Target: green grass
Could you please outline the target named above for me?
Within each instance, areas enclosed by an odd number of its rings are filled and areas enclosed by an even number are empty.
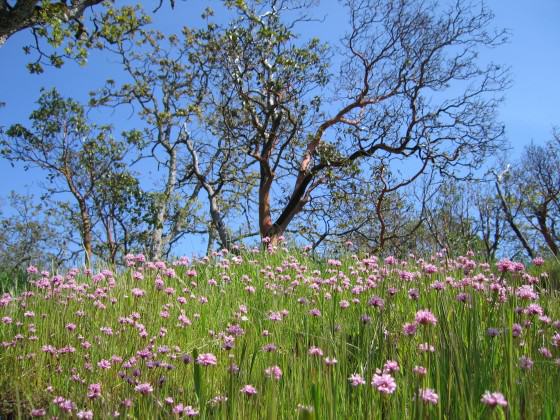
[[[4,270],[0,268],[0,293],[7,293],[16,294],[27,288],[27,277],[24,271],[20,270]]]
[[[525,301],[514,295],[514,288],[526,283],[522,273],[497,273],[480,266],[466,275],[457,261],[435,261],[438,273],[423,274],[418,261],[410,261],[405,265],[370,267],[349,255],[338,268],[323,261],[315,261],[298,252],[281,251],[273,254],[243,254],[188,267],[176,266],[176,278],[169,278],[156,270],[145,268],[143,281],[134,281],[131,270],[116,275],[114,288],[105,280],[94,285],[90,278],[78,273],[74,283],[87,286],[57,288],[54,292],[30,287],[33,293],[0,307],[0,317],[11,317],[11,324],[0,324],[0,342],[16,344],[0,348],[0,415],[27,418],[33,408],[44,408],[49,415],[69,416],[51,402],[58,395],[75,403],[74,417],[79,410],[92,410],[95,418],[107,418],[117,411],[121,417],[142,419],[170,417],[178,402],[198,410],[201,418],[279,419],[284,418],[382,419],[427,418],[511,419],[556,418],[560,412],[560,400],[557,387],[560,382],[559,349],[551,345],[556,326],[515,310],[537,302],[551,321],[560,319],[559,295],[545,283],[534,285],[540,296],[536,302]],[[373,374],[389,360],[397,361],[401,370],[393,374],[397,387],[393,394],[383,395],[370,385]],[[415,336],[403,335],[403,323],[413,322],[417,311],[428,308],[438,319],[437,325],[419,325]],[[501,392],[509,402],[506,408],[489,408],[480,402],[486,390]],[[230,351],[222,349],[223,335],[228,326],[237,324],[244,330]],[[135,355],[139,362],[127,369],[117,362],[109,369],[100,369],[96,363],[116,355],[126,361]],[[440,397],[437,405],[424,404],[416,395],[421,388],[434,389]],[[118,321],[136,312],[148,335],[140,338],[139,328]],[[201,366],[190,360],[204,353],[213,353],[217,358],[217,366]],[[72,353],[51,355],[41,350],[46,344],[60,349],[70,345],[76,350]],[[482,272],[483,290],[458,282]],[[264,371],[275,364],[284,372],[279,382],[266,377]],[[93,400],[87,397],[88,384],[101,383],[101,397]],[[353,388],[347,379],[356,372],[365,378],[367,384]],[[488,286],[500,280],[507,289],[502,300]],[[535,362],[530,371],[519,369],[519,358],[525,354]],[[135,391],[135,383],[150,383],[154,391],[145,396]],[[156,289],[154,280],[159,274],[175,294]],[[519,338],[512,335],[512,324],[530,321]],[[414,281],[400,280],[398,270],[421,273]],[[367,305],[372,295],[384,298],[384,309]],[[289,311],[281,321],[268,320],[270,311]],[[248,397],[239,391],[246,384],[254,385],[258,394]],[[454,279],[441,292],[431,288],[433,282]],[[178,316],[183,312],[193,325],[178,327]],[[323,358],[307,354],[311,345],[322,348]],[[421,342],[435,347],[434,353],[417,350]],[[547,359],[537,350],[545,345],[554,355]],[[425,377],[412,373],[415,366],[427,367]],[[419,300],[409,299],[408,289],[418,288]],[[142,348],[153,353],[147,360],[136,356]],[[131,291],[134,287],[145,290],[144,297],[133,297]],[[353,288],[366,285],[370,277],[377,285],[360,291]],[[493,338],[487,335],[487,328],[499,328],[499,335]],[[263,352],[263,345],[275,343],[276,352]],[[324,357],[337,358],[336,366],[326,366]],[[212,404],[215,396],[227,396],[227,402]],[[467,304],[457,300],[458,293],[468,294]],[[320,309],[321,317],[309,316],[310,309]],[[101,327],[112,327],[113,335],[103,334]],[[347,310],[339,307],[342,300],[351,302]],[[64,328],[69,323],[77,324],[73,332]],[[188,298],[184,305],[177,301],[179,295]],[[133,404],[128,408],[121,403],[129,398]],[[84,340],[92,344],[88,350],[81,346]],[[169,313],[168,319],[160,316],[162,309]],[[231,364],[237,365],[239,371],[231,373]],[[189,277],[187,271],[194,268],[197,274]],[[245,305],[247,313],[240,313],[240,305]],[[215,278],[217,285],[210,285],[207,280]],[[362,323],[364,314],[371,320]],[[23,315],[32,310],[34,317]],[[251,285],[256,292],[245,291]],[[164,402],[169,396],[174,404]]]

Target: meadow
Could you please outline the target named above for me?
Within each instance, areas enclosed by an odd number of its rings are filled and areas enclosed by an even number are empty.
[[[282,249],[272,252],[245,250],[235,254],[224,252],[195,261],[184,258],[171,262],[148,262],[143,255],[127,255],[126,269],[73,269],[58,275],[31,266],[28,270],[29,287],[23,292],[4,293],[0,298],[0,418],[130,418],[141,419],[183,417],[258,419],[306,418],[311,419],[555,419],[560,415],[560,301],[540,258],[528,265],[503,259],[489,264],[468,255],[450,259],[444,252],[423,259],[412,255],[404,260],[347,253],[339,259],[316,259],[297,249]]]

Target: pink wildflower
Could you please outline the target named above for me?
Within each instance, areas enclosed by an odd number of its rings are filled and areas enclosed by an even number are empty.
[[[320,317],[321,315],[321,311],[319,309],[315,308],[309,311],[309,315],[313,316],[314,317]]]
[[[383,368],[383,373],[389,373],[398,372],[399,370],[399,366],[397,362],[392,360],[387,360]]]
[[[32,418],[33,417],[42,417],[46,415],[46,411],[44,408],[40,408],[38,409],[32,409],[30,414]]]
[[[430,274],[436,273],[438,270],[436,266],[431,264],[428,264],[424,266],[423,269],[425,273]]]
[[[538,294],[533,290],[533,286],[531,285],[523,285],[517,288],[515,293],[518,297],[522,299],[533,300],[537,300],[538,298]]]
[[[194,409],[192,406],[185,406],[182,404],[178,404],[172,410],[174,414],[181,415],[185,415],[188,417],[194,417],[199,415],[199,411]]]
[[[420,376],[422,376],[426,375],[427,371],[427,370],[425,367],[421,366],[416,366],[413,368],[413,372]]]
[[[328,366],[333,366],[337,364],[337,359],[335,358],[326,357],[324,360],[325,364]]]
[[[512,325],[512,333],[513,337],[519,337],[522,333],[522,326],[519,324],[516,323]]]
[[[434,346],[429,344],[430,343],[422,343],[418,345],[418,347],[419,351],[424,352],[431,352],[431,353],[435,352],[435,348]]]
[[[277,346],[273,343],[267,343],[269,344],[265,344],[262,348],[262,351],[265,352],[270,352],[268,353],[274,352],[277,350]]]
[[[408,294],[409,298],[413,300],[418,300],[419,296],[419,290],[415,288],[411,288],[413,289],[409,289]]]
[[[384,394],[391,394],[395,391],[397,387],[396,383],[394,379],[391,375],[387,374],[374,374],[371,384],[380,392]]]
[[[151,384],[149,383],[142,383],[135,386],[135,391],[139,392],[141,394],[146,395],[151,393],[152,391],[153,393],[153,388]]]
[[[279,366],[272,366],[265,369],[265,375],[270,378],[274,378],[276,380],[280,380],[282,376],[282,371]]]
[[[481,399],[481,402],[491,407],[501,406],[502,407],[506,407],[508,404],[503,394],[496,392],[491,393],[487,390],[483,395]]]
[[[38,271],[37,267],[36,267],[32,265],[30,265],[26,270],[28,274],[34,274],[38,273]]]
[[[375,308],[383,309],[385,304],[383,299],[377,296],[373,296],[373,297],[369,299],[368,304],[370,306],[377,307]]]
[[[361,386],[359,385],[364,385],[366,382],[364,378],[360,375],[356,373],[353,373],[349,378],[350,384],[354,387]]]
[[[113,335],[113,331],[111,327],[101,327],[100,330],[103,333],[107,335],[111,336]]]
[[[545,260],[541,257],[537,257],[533,259],[532,262],[535,266],[540,266],[544,264]]]
[[[318,356],[322,357],[323,356],[323,352],[321,348],[314,346],[313,346],[308,350],[308,354],[312,356]]]
[[[550,350],[546,347],[542,346],[544,347],[539,348],[538,352],[546,358],[552,358],[552,354]]]
[[[245,394],[246,395],[250,396],[258,394],[257,393],[257,391],[255,387],[249,384],[247,384],[240,389],[240,392]]]
[[[431,324],[432,325],[436,325],[437,323],[437,319],[434,315],[433,313],[428,310],[420,310],[416,313],[415,320],[418,324],[427,325]]]
[[[91,420],[93,419],[93,411],[91,410],[80,410],[76,415],[78,419]]]
[[[553,347],[560,347],[560,333],[556,332],[552,337],[552,343]]]
[[[411,336],[415,334],[417,330],[417,324],[415,323],[405,323],[403,326],[403,333],[404,335]]]
[[[356,387],[361,385],[365,385],[366,381],[365,380],[361,375],[357,373],[353,373],[348,379],[353,387]]]
[[[419,394],[420,398],[426,403],[430,404],[434,404],[434,405],[438,403],[439,397],[437,393],[432,389],[420,389]]]
[[[281,313],[279,312],[275,312],[271,311],[268,316],[268,319],[272,321],[280,321],[283,319]]]
[[[93,383],[95,384],[91,384],[88,386],[88,390],[87,397],[90,399],[95,399],[100,397],[101,395],[101,384],[97,383]]]
[[[530,358],[526,356],[522,356],[519,360],[519,364],[521,369],[526,370],[530,370],[532,367],[534,363]]]
[[[203,353],[198,356],[196,360],[197,363],[204,366],[208,366],[212,365],[213,366],[217,364],[217,360],[216,356],[211,353]]]
[[[103,359],[97,363],[97,366],[102,369],[107,369],[111,368],[111,362],[108,360]]]
[[[544,311],[540,305],[536,304],[531,304],[526,307],[524,311],[524,312],[529,315],[537,315],[542,316],[544,313]]]
[[[389,256],[384,259],[384,263],[387,265],[392,265],[396,264],[397,261],[395,257],[393,256]]]

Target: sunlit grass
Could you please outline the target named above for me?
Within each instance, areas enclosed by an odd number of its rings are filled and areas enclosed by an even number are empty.
[[[542,267],[531,267],[531,276],[518,265],[506,263],[490,267],[465,257],[452,260],[440,255],[427,260],[387,261],[352,256],[330,261],[314,260],[296,250],[219,256],[209,261],[161,265],[136,262],[136,266],[115,275],[77,272],[58,277],[30,274],[39,286],[18,297],[3,296],[0,311],[0,352],[0,414],[24,418],[34,414],[104,418],[116,415],[140,419],[194,414],[206,418],[450,418],[556,418],[560,410],[557,386],[560,382],[559,349],[560,311],[558,295],[541,280]],[[371,385],[375,373],[389,375],[397,386],[393,391]],[[492,406],[493,398],[482,400],[486,391],[501,393],[508,404]],[[436,319],[425,323],[416,319],[420,310],[428,310]],[[359,374],[366,384],[353,386],[349,378]],[[533,366],[521,368],[520,357],[530,357]],[[101,384],[100,393],[90,391],[90,385]],[[216,365],[203,358],[209,354],[216,356]],[[519,293],[517,288],[525,283],[530,286]]]

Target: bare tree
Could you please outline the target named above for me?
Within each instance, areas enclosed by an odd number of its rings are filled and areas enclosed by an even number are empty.
[[[556,228],[560,222],[560,173],[559,169],[560,161],[560,143],[558,131],[554,131],[552,139],[542,145],[532,144],[526,147],[520,160],[499,174],[495,174],[495,187],[504,218],[517,240],[529,257],[533,258],[540,252],[549,252],[557,256],[560,249],[560,237]]]
[[[498,174],[494,173],[495,180],[494,184],[501,208],[503,216],[509,227],[527,254],[532,258],[536,257],[536,253],[530,243],[525,232],[525,229],[521,226],[520,217],[523,203],[514,196],[512,178],[510,172],[510,166],[508,165],[505,170]]]
[[[506,240],[506,227],[507,223],[502,214],[502,208],[501,203],[495,192],[491,183],[478,183],[473,186],[474,191],[472,192],[474,204],[476,211],[476,222],[477,230],[482,241],[485,259],[489,261],[495,258],[500,247]]]
[[[559,253],[560,245],[560,238],[557,226],[560,222],[560,136],[556,131],[554,139],[541,146],[531,145],[527,148],[521,163],[521,188],[526,198],[526,205],[524,209],[524,214],[534,228],[542,237],[547,247],[556,257]]]
[[[429,187],[433,179],[430,174],[420,177],[425,168],[421,167],[417,169],[417,176],[408,177],[404,180],[390,170],[388,162],[381,162],[379,167],[367,177],[357,174],[345,176],[327,183],[330,189],[323,194],[315,194],[297,219],[296,227],[311,244],[313,249],[323,245],[329,253],[341,248],[341,242],[351,241],[354,248],[373,253],[387,253],[405,255],[411,252],[411,241],[425,221],[425,208],[432,195]]]
[[[217,51],[224,95],[231,99],[215,124],[223,137],[235,138],[239,147],[258,168],[260,180],[258,190],[258,217],[260,235],[276,241],[325,184],[330,176],[351,167],[368,172],[383,159],[398,156],[405,163],[415,162],[446,175],[459,175],[478,167],[485,157],[500,147],[503,128],[494,120],[500,92],[507,86],[507,70],[493,64],[481,67],[476,59],[480,49],[498,46],[505,40],[505,32],[488,30],[494,15],[483,5],[472,5],[459,1],[449,7],[417,1],[364,1],[345,1],[350,21],[350,30],[343,40],[339,77],[331,80],[331,58],[328,48],[315,39],[300,42],[293,28],[308,21],[305,13],[312,2],[272,1],[267,2],[247,1],[232,6],[238,17],[213,40],[213,50]]]
[[[476,220],[477,216],[472,197],[468,189],[468,185],[454,180],[445,180],[438,186],[437,193],[426,209],[426,226],[436,249],[447,249],[451,253],[462,255],[467,251],[478,247],[480,238]]]

